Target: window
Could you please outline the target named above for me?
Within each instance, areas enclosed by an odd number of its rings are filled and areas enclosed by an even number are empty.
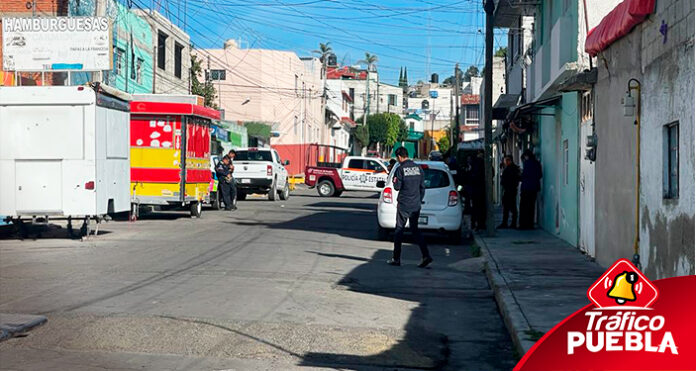
[[[664,126],[663,133],[663,199],[676,199],[679,195],[679,160],[678,156],[679,152],[679,122],[677,121]]]
[[[294,88],[296,96],[299,96],[298,87],[298,75],[295,75],[294,86]]]
[[[222,81],[226,80],[226,70],[222,69],[214,69],[210,70],[210,80],[217,81]]]
[[[355,98],[355,88],[349,88],[349,95],[351,98],[351,100],[354,100]]]
[[[236,152],[235,161],[264,161],[273,162],[271,151],[265,150],[267,151],[251,150],[245,150]]]
[[[564,185],[568,185],[569,177],[569,143],[567,139],[563,141],[563,181]]]
[[[466,119],[469,120],[478,120],[479,118],[479,106],[477,105],[466,105]]]
[[[396,106],[397,97],[396,94],[389,94],[388,97],[388,104],[394,106]]]
[[[385,169],[380,165],[379,165],[377,161],[372,160],[368,160],[366,166],[367,169],[375,171],[382,171]]]
[[[593,110],[592,103],[592,97],[591,92],[586,92],[582,94],[581,99],[581,120],[583,121],[587,121],[591,119],[592,119],[592,108]]]
[[[124,66],[124,62],[125,52],[124,50],[120,48],[116,48],[115,57],[115,66],[114,71],[117,76],[120,75],[123,70]]]
[[[140,84],[142,83],[143,67],[144,60],[140,58],[137,58],[135,65],[135,81]]]
[[[157,56],[157,65],[159,69],[166,70],[166,42],[168,37],[169,36],[161,32],[158,32]]]
[[[181,78],[182,76],[182,59],[183,49],[184,47],[178,43],[175,43],[174,52],[174,73],[177,78]]]
[[[132,47],[131,46],[130,61],[129,59],[130,65],[130,79],[135,81],[136,77],[136,59],[134,51]],[[128,65],[128,60],[127,63]]]
[[[424,180],[425,188],[428,189],[448,187],[450,184],[449,178],[447,173],[443,171],[429,168],[424,170]]]
[[[364,169],[364,165],[363,163],[364,161],[360,159],[352,159],[349,161],[348,168],[357,169]]]

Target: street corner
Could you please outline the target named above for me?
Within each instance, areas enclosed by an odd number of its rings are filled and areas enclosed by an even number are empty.
[[[40,315],[21,314],[11,313],[0,313],[0,342],[25,333],[38,326],[44,325],[47,321],[47,317]]]

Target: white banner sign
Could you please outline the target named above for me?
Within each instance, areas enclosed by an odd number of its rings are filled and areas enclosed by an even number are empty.
[[[19,18],[7,17],[2,19],[3,43],[3,70],[8,71],[31,71],[76,70],[91,71],[110,70],[112,65],[111,26],[107,17],[61,17]]]

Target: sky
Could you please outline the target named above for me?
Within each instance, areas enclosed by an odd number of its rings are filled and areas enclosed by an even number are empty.
[[[379,57],[377,64],[381,81],[397,85],[401,66],[408,68],[409,84],[420,80],[427,81],[430,73],[438,73],[441,81],[453,74],[454,65],[458,62],[462,71],[472,64],[482,69],[484,62],[485,13],[479,0],[227,0],[140,0],[136,3],[157,8],[190,34],[195,48],[221,48],[225,39],[240,39],[242,47],[290,50],[301,56],[311,55],[320,42],[330,42],[340,65],[352,65],[363,58],[367,51]],[[494,49],[506,45],[507,38],[500,29],[494,39]]]

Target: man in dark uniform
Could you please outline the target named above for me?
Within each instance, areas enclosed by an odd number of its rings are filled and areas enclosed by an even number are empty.
[[[502,201],[503,207],[503,221],[498,227],[499,229],[512,228],[517,228],[517,193],[520,180],[520,170],[518,166],[514,164],[512,156],[506,155],[504,158],[504,168],[501,175],[501,185],[503,189]],[[511,224],[508,224],[508,219],[510,213],[511,215]]]
[[[233,205],[231,195],[231,188],[230,184],[234,181],[232,177],[232,171],[230,165],[230,159],[228,156],[224,156],[220,162],[217,165],[215,169],[219,184],[219,192],[221,192],[225,205],[225,210],[233,210]]]
[[[237,210],[236,201],[237,196],[236,181],[233,174],[235,169],[234,164],[234,160],[236,156],[236,152],[233,150],[229,150],[228,155],[230,162],[229,168],[230,167],[231,178],[230,185],[230,195],[232,204],[231,205],[232,209]]]
[[[410,159],[408,157],[408,152],[405,147],[400,147],[395,152],[397,160],[400,165],[395,172],[393,180],[393,186],[395,190],[399,192],[397,200],[397,210],[393,257],[388,263],[389,265],[400,266],[401,248],[404,230],[407,221],[409,222],[411,231],[419,246],[422,255],[422,259],[418,267],[423,268],[433,261],[423,237],[419,229],[418,225],[422,201],[425,195],[424,173],[422,169]]]
[[[520,200],[520,208],[519,229],[533,229],[535,222],[536,198],[541,186],[542,170],[541,165],[531,150],[528,149],[523,152],[523,168],[521,177]]]

